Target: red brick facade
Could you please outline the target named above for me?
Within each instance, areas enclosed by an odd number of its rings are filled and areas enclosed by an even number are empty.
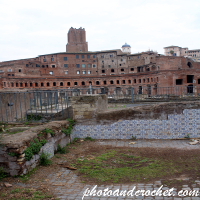
[[[84,29],[75,29],[71,28],[69,31],[68,36],[67,52],[44,55],[41,55],[35,58],[3,62],[0,62],[1,89],[43,89],[74,88],[80,88],[89,87],[90,82],[93,87],[98,87],[102,88],[130,86],[139,87],[151,86],[154,87],[167,87],[179,85],[187,86],[191,85],[195,82],[200,85],[200,63],[194,62],[188,58],[180,57],[162,56],[152,52],[146,52],[135,54],[128,54],[124,53],[120,50],[116,50],[92,52],[88,52],[86,38]]]

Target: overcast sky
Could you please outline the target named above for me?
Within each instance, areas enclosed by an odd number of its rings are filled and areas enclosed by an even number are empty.
[[[67,37],[67,33],[70,27],[78,28],[83,27],[86,31],[86,39],[88,43],[89,51],[109,50],[114,49],[120,49],[122,45],[126,42],[132,46],[132,53],[137,53],[150,49],[162,54],[164,53],[163,47],[174,45],[191,49],[200,49],[200,0],[107,0],[53,0],[25,0],[0,0],[0,61],[3,61],[36,57],[39,55],[66,51]]]

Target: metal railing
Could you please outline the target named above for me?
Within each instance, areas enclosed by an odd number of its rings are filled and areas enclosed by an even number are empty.
[[[106,88],[108,87],[91,88],[93,87],[85,88],[78,88],[58,90],[42,91],[14,92],[0,92],[0,121],[5,122],[33,122],[38,121],[45,122],[43,121],[62,120],[71,118],[73,114],[71,104],[69,97],[74,96],[87,95],[106,94],[108,98],[108,103],[126,103],[149,102],[157,102],[180,101],[195,101],[200,100],[200,86],[188,86],[166,87],[144,87],[140,86],[138,87],[115,87]]]
[[[0,92],[0,121],[5,122],[33,122],[38,121],[42,122],[52,120],[63,120],[69,118],[71,116],[67,93],[66,91],[31,91],[27,92]]]

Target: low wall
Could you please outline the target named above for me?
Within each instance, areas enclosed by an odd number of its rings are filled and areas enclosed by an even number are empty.
[[[107,109],[107,96],[105,95],[89,95],[85,96],[77,96],[69,97],[70,102],[71,101],[73,112],[73,119],[77,120],[88,119],[95,117],[96,113]]]
[[[69,123],[69,122],[65,120],[66,121],[57,121],[51,122],[46,124],[31,128],[25,131],[11,135],[5,134],[2,137],[2,139],[0,149],[0,167],[3,167],[4,171],[6,172],[12,176],[19,175],[23,175],[34,168],[38,165],[39,165],[39,160],[40,156],[39,155],[43,152],[48,153],[50,158],[54,156],[54,153],[57,149],[57,145],[60,143],[61,147],[66,146],[66,144],[70,142],[69,136],[67,136],[63,133],[61,132],[61,128],[63,127],[67,128]],[[29,161],[25,160],[25,154],[24,152],[30,144],[30,142],[33,142],[35,138],[39,138],[41,134],[40,134],[45,128],[49,129],[54,130],[55,135],[53,136],[52,137],[49,133],[45,135],[45,138],[47,142],[44,146],[42,146],[38,154],[33,155],[32,159]],[[9,153],[14,153],[18,156],[10,156]]]
[[[196,138],[200,137],[200,109],[184,109],[182,114],[168,114],[166,119],[136,119],[126,120],[122,119],[114,123],[105,125],[76,125],[73,130],[72,138],[78,137],[79,138],[84,138],[88,136],[97,139],[131,139],[132,136],[134,136],[138,139],[174,139],[183,138],[188,135],[192,138]]]

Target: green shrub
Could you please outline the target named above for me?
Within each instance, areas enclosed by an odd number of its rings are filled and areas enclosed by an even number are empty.
[[[6,172],[4,171],[2,167],[0,167],[0,180],[1,180],[5,177],[7,176]]]
[[[28,148],[24,151],[25,155],[25,159],[28,161],[30,161],[33,155],[33,153],[31,147],[26,147]]]
[[[96,140],[88,136],[83,140],[87,141],[86,140],[94,141]]]
[[[190,139],[190,135],[188,134],[183,138]]]
[[[41,141],[39,142],[43,145],[42,146],[46,144],[48,142],[44,139]]]
[[[55,135],[54,131],[50,129],[45,128],[42,132],[47,134],[50,133],[52,137]]]
[[[40,165],[45,166],[47,166],[51,164],[51,160],[49,158],[49,154],[43,152],[40,156]]]
[[[41,141],[40,141],[36,138],[35,137],[34,142],[30,142],[30,146],[28,147],[27,148],[24,152],[25,154],[25,158],[27,161],[31,160],[31,159],[34,154],[38,154],[40,150],[41,147],[45,144],[46,144],[46,140],[44,139]]]
[[[38,121],[42,119],[42,117],[38,115],[27,115],[27,121]]]
[[[65,147],[61,147],[59,144],[57,147],[57,153],[64,154],[66,153],[66,148]]]

